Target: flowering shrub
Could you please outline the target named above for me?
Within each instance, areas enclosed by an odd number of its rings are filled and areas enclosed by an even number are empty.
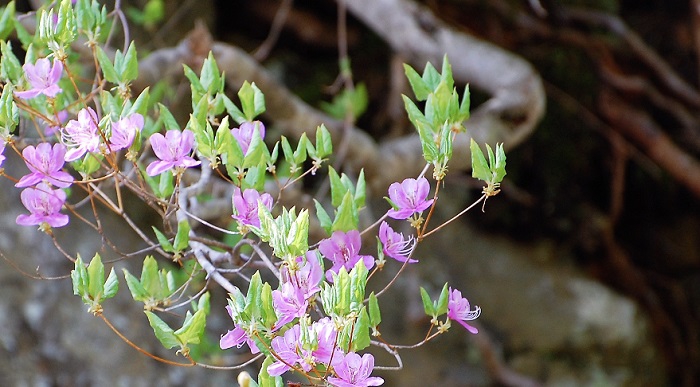
[[[408,264],[420,264],[414,255],[416,245],[445,225],[428,229],[451,154],[453,139],[464,131],[463,123],[469,116],[469,90],[459,100],[446,57],[440,73],[429,63],[422,75],[406,65],[406,73],[417,99],[426,103],[423,112],[405,95],[406,110],[421,138],[426,167],[420,175],[390,185],[386,213],[373,225],[360,231],[359,214],[365,206],[364,173],[352,178],[327,167],[331,202],[319,196],[314,209],[282,206],[284,192],[307,175],[322,171],[333,153],[330,132],[322,125],[315,130],[314,140],[302,135],[294,149],[289,139],[267,139],[265,125],[255,118],[265,111],[264,95],[255,84],[244,83],[238,92],[240,108],[225,95],[223,77],[211,53],[198,73],[185,65],[185,74],[191,85],[193,111],[183,128],[147,88],[135,97],[130,83],[138,77],[138,55],[133,41],[108,56],[105,29],[121,10],[110,12],[94,0],[62,1],[57,6],[42,9],[36,14],[37,30],[32,36],[16,20],[13,2],[2,10],[0,30],[2,40],[15,32],[26,52],[23,67],[6,40],[1,42],[0,163],[4,162],[6,147],[23,158],[29,172],[18,180],[0,168],[0,174],[22,188],[21,199],[29,213],[17,216],[17,225],[37,227],[60,245],[52,230],[84,221],[103,237],[96,208],[101,205],[119,216],[149,246],[148,250],[178,264],[183,269],[171,269],[146,253],[122,255],[143,261],[140,279],[123,269],[123,278],[134,300],[143,304],[146,318],[158,340],[168,349],[175,348],[186,361],[178,363],[150,354],[118,333],[124,340],[152,358],[172,364],[213,367],[191,355],[191,348],[201,342],[209,313],[229,313],[233,329],[220,333],[220,349],[247,346],[255,360],[262,359],[257,382],[250,380],[250,385],[279,386],[285,373],[299,373],[310,385],[379,386],[384,379],[372,375],[375,369],[401,369],[400,346],[380,341],[381,297]],[[75,265],[71,275],[74,293],[115,332],[105,313],[105,301],[118,293],[120,280],[112,267],[108,275],[98,253],[86,265],[81,257],[65,254]],[[445,285],[436,300],[422,287],[420,296],[431,323],[422,345],[448,330],[453,320],[475,335],[478,330],[468,323],[480,315],[458,289]],[[505,173],[505,157],[502,147],[488,148],[488,160],[472,140],[473,176],[486,182],[480,202],[497,193]],[[130,190],[162,217],[162,227],[143,231],[132,221],[122,199],[124,190]],[[204,191],[209,184],[230,187],[225,217],[231,222],[217,226],[196,215],[210,202]],[[214,283],[230,293],[225,309],[211,310],[209,288]],[[375,271],[391,270],[395,278],[368,295],[365,289]],[[371,345],[394,356],[398,366],[375,366]],[[175,310],[185,310],[182,326],[173,328],[158,315]],[[90,49],[89,58],[81,58],[72,50],[79,37]],[[406,236],[391,227],[407,220],[414,231]],[[362,253],[362,245],[377,241],[377,256]],[[36,128],[36,137],[17,129],[21,120]],[[77,213],[78,208],[87,204],[93,209],[93,220]],[[310,230],[316,226],[322,239],[310,242]],[[387,255],[402,265],[386,265]],[[424,175],[432,165],[432,183]],[[204,272],[208,281],[196,280]],[[242,364],[222,368],[239,369]]]

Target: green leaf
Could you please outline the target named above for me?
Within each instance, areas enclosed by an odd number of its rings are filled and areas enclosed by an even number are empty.
[[[377,298],[374,292],[371,292],[369,297],[368,304],[369,313],[370,321],[370,326],[376,329],[376,328],[381,322],[381,315],[379,307]]]
[[[307,158],[307,150],[309,143],[308,136],[307,138],[306,133],[302,133],[298,141],[296,150],[294,152],[293,156],[294,164],[301,165]]]
[[[272,295],[272,291],[271,287],[269,283],[264,283],[262,287],[260,298],[260,308],[262,324],[267,328],[271,329],[275,324],[278,319],[278,317],[275,311]]]
[[[251,277],[251,279],[246,297],[246,306],[244,310],[245,314],[254,318],[261,317],[262,301],[261,303],[262,282],[261,277],[259,271],[255,271],[257,272]]]
[[[421,77],[410,65],[404,64],[404,68],[405,74],[408,79],[415,96],[418,101],[422,101],[426,100],[428,95],[432,92],[432,90]]]
[[[442,289],[436,305],[435,311],[437,315],[441,315],[448,312],[448,308],[449,294],[448,283],[445,283]]]
[[[126,84],[134,80],[138,77],[138,62],[136,50],[133,41],[132,41],[123,57],[119,76],[120,82]]]
[[[347,188],[342,182],[340,177],[333,167],[329,165],[328,170],[328,175],[330,183],[331,189],[331,202],[333,206],[337,208],[341,204],[344,197],[348,192]]]
[[[0,15],[0,40],[4,42],[7,37],[11,34],[14,29],[15,21],[15,1],[10,1],[7,5],[2,11]],[[4,58],[4,52],[3,55]]]
[[[323,207],[322,204],[315,199],[313,199],[315,204],[316,214],[317,219],[318,219],[321,226],[326,232],[327,234],[331,235],[332,222],[329,216]]]
[[[204,310],[199,310],[192,315],[191,316],[188,310],[187,316],[183,325],[181,328],[174,332],[180,342],[184,347],[188,344],[199,344],[206,325],[206,314]]]
[[[156,228],[157,227],[152,226],[152,228],[155,233],[159,243],[160,243],[162,249],[167,252],[172,253],[176,252],[176,251],[171,243],[165,235]]]
[[[106,299],[114,297],[118,291],[118,279],[114,271],[114,268],[112,268],[108,277],[104,284],[104,294],[102,298]]]
[[[89,279],[87,271],[85,265],[81,259],[80,255],[78,255],[74,265],[74,270],[71,271],[71,278],[73,287],[74,295],[79,295],[82,297],[88,296]]]
[[[441,75],[441,79],[446,85],[448,90],[452,90],[454,88],[454,84],[452,70],[451,66],[448,59],[446,53],[443,57],[442,71]]]
[[[353,199],[357,208],[360,209],[365,206],[366,192],[366,186],[364,174],[364,169],[361,169],[356,185]]]
[[[143,311],[147,316],[149,322],[154,332],[156,337],[166,349],[170,349],[177,346],[181,345],[180,341],[173,330],[162,320],[155,314],[149,311]]]
[[[89,280],[88,291],[93,300],[99,301],[102,297],[104,292],[104,274],[105,276],[104,266],[101,261],[100,253],[96,253],[88,266],[87,271]]]
[[[271,377],[267,371],[267,368],[277,360],[272,355],[268,355],[262,364],[259,372],[258,379],[259,387],[283,387],[284,385],[283,379],[279,376]],[[249,387],[253,387],[252,385]]]
[[[127,285],[132,296],[135,301],[142,302],[148,300],[148,294],[144,288],[141,283],[136,277],[129,273],[127,269],[123,268],[123,272]]]
[[[332,154],[333,150],[331,135],[327,128],[322,124],[316,128],[316,152],[318,158],[322,159]]]
[[[13,53],[11,43],[3,40],[0,44],[0,76],[4,81],[8,81],[15,84],[19,83],[22,77],[23,71],[20,63],[18,59]]]
[[[296,257],[305,255],[308,250],[309,222],[309,218],[308,209],[303,209],[292,223],[289,229],[286,243],[289,250],[288,252],[291,256]]]
[[[358,210],[354,202],[352,194],[350,192],[346,192],[339,207],[338,207],[336,216],[331,228],[332,231],[341,231],[346,232],[351,230],[355,230],[358,228],[359,222]]]
[[[200,77],[200,81],[202,86],[210,95],[214,95],[220,89],[222,85],[221,83],[222,81],[220,72],[212,52],[210,51],[208,55],[203,64]]]
[[[489,167],[482,151],[476,142],[471,138],[470,146],[472,163],[472,177],[476,178],[483,181],[488,182],[491,180],[491,175]]]
[[[266,145],[263,140],[259,130],[259,121],[255,121],[255,125],[254,130],[249,147],[244,158],[243,167],[246,168],[256,166],[265,166],[270,156]]]
[[[436,317],[437,315],[433,302],[428,293],[423,287],[420,287],[420,292],[422,301],[426,315],[433,317]]]
[[[12,84],[6,84],[3,89],[0,98],[0,136],[5,137],[12,133],[19,123],[19,110],[13,99],[13,88]]]
[[[184,220],[179,222],[177,232],[174,241],[173,246],[176,251],[180,252],[184,250],[188,247],[189,241],[189,233],[191,229],[188,220]]]
[[[136,113],[140,114],[145,117],[147,116],[148,105],[150,97],[149,92],[150,87],[146,87],[140,94],[134,102],[126,115],[127,116]]]
[[[425,67],[422,78],[426,84],[428,88],[432,91],[436,89],[439,84],[441,80],[441,76],[440,75],[432,64],[428,62]]]
[[[222,99],[226,110],[233,120],[240,124],[247,121],[246,117],[243,113],[225,94],[221,94]]]
[[[463,121],[467,120],[470,116],[470,92],[469,85],[466,85],[461,104],[460,103],[459,110],[459,121]]]
[[[370,320],[365,307],[363,307],[360,312],[359,316],[355,322],[352,345],[354,351],[359,351],[366,348],[370,345]]]
[[[500,183],[506,175],[506,157],[505,153],[503,149],[503,143],[499,144],[496,144],[496,158],[494,170],[495,170],[494,183]]]
[[[199,101],[205,93],[206,95],[206,90],[200,81],[196,73],[187,65],[183,64],[184,73],[186,77],[190,82],[192,91],[192,100],[194,104],[194,101],[200,102]]]
[[[146,291],[148,296],[159,299],[162,292],[161,282],[160,281],[157,262],[153,256],[149,255],[144,259],[140,281],[141,285]]]
[[[109,82],[116,84],[118,84],[120,80],[120,77],[116,70],[114,65],[108,57],[102,48],[98,45],[96,49],[96,54],[98,62],[105,78]]]
[[[252,84],[245,81],[239,90],[238,94],[241,104],[243,115],[247,121],[253,121],[255,117],[265,111],[265,103],[263,94],[257,86],[253,82]]]

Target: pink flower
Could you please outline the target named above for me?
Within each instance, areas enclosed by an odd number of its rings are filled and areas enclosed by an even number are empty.
[[[296,324],[285,332],[283,336],[278,336],[272,339],[271,346],[276,354],[282,361],[278,360],[274,363],[269,365],[267,369],[268,374],[272,376],[279,376],[291,369],[290,365],[300,364],[305,371],[311,370],[311,365],[303,359],[312,357],[311,352],[302,348],[300,330],[300,325]]]
[[[282,280],[286,282],[290,282],[294,284],[294,286],[302,290],[305,299],[309,299],[316,293],[320,291],[320,283],[323,277],[323,268],[315,250],[306,252],[306,262],[298,269],[292,272],[285,266],[281,269]],[[297,263],[302,263],[304,258],[300,256],[296,258]]]
[[[30,211],[30,215],[24,214],[19,215],[16,219],[17,224],[25,226],[42,225],[42,229],[46,225],[53,227],[61,227],[67,225],[69,221],[68,215],[59,213],[66,199],[66,193],[61,190],[53,190],[47,183],[39,183],[36,187],[28,188],[22,191],[21,195],[21,200],[26,209]]]
[[[51,125],[51,123],[47,122],[40,118],[37,120],[45,126],[44,133],[47,136],[51,136],[57,132],[61,130],[61,125],[67,120],[68,116],[68,112],[66,110],[62,110],[57,113],[57,117],[59,121],[59,125]]]
[[[252,354],[256,354],[260,352],[260,351],[252,338],[248,336],[245,330],[241,327],[234,323],[234,329],[229,331],[221,337],[220,341],[220,345],[221,349],[228,349],[234,346],[239,348],[245,343],[247,343],[250,349]],[[232,311],[230,306],[226,306],[226,309],[230,317],[232,317]]]
[[[329,377],[327,382],[336,387],[359,387],[378,386],[383,384],[384,380],[380,377],[369,377],[374,367],[374,357],[370,354],[365,354],[361,357],[354,352],[350,352],[344,356],[341,354],[336,354],[336,356],[341,355],[333,360],[333,367],[337,377]]]
[[[407,240],[404,239],[404,235],[396,232],[389,226],[387,222],[382,222],[379,231],[379,239],[383,247],[383,253],[388,256],[400,262],[415,263],[419,261],[408,258],[416,244],[415,240],[412,236]]]
[[[262,122],[258,121],[254,121],[252,122],[245,122],[241,124],[239,128],[235,128],[231,129],[231,133],[238,142],[241,148],[244,155],[246,154],[248,150],[254,134],[254,130],[257,126],[261,138],[264,138],[265,134],[265,127]]]
[[[463,298],[461,292],[458,290],[453,290],[450,286],[449,290],[448,311],[447,315],[449,319],[456,321],[466,328],[471,334],[478,334],[478,329],[466,323],[466,321],[474,320],[479,317],[481,310],[477,305],[474,310],[471,310],[469,301],[465,298]]]
[[[299,288],[294,286],[291,282],[286,282],[282,284],[280,289],[272,291],[273,304],[278,317],[274,330],[276,330],[295,319],[295,318],[304,316],[308,307],[308,301],[305,299],[303,291]]]
[[[194,133],[189,130],[184,130],[181,132],[177,130],[168,130],[164,136],[159,133],[153,134],[150,138],[151,145],[156,156],[160,159],[149,164],[146,171],[149,176],[155,176],[174,168],[187,168],[199,165],[201,161],[198,161],[189,156],[192,151],[194,143]]]
[[[142,130],[144,123],[144,119],[142,115],[137,113],[135,113],[111,124],[110,148],[114,151],[129,148],[132,144],[136,136],[136,134]]]
[[[91,107],[87,107],[79,111],[77,120],[71,120],[67,123],[63,133],[63,139],[70,149],[66,152],[65,161],[69,162],[78,159],[88,152],[94,153],[100,151],[100,147],[101,139],[98,127],[99,120],[96,112]]]
[[[335,231],[330,238],[320,241],[318,250],[322,253],[325,258],[333,262],[333,266],[326,273],[326,277],[329,282],[333,282],[332,273],[338,273],[343,266],[349,273],[358,261],[362,260],[369,271],[374,265],[374,260],[372,256],[366,255],[359,255],[361,244],[360,233],[356,230],[351,230],[346,233],[341,231]]]
[[[273,205],[273,200],[270,194],[266,193],[260,194],[256,189],[247,189],[241,192],[240,188],[235,187],[232,199],[233,208],[235,213],[231,217],[238,221],[241,225],[246,226],[260,227],[260,220],[258,214],[258,205],[259,201],[269,210],[271,210]]]
[[[17,187],[26,187],[34,185],[43,181],[51,184],[55,186],[64,188],[70,186],[74,180],[70,174],[62,170],[64,163],[64,157],[66,153],[66,149],[64,145],[56,143],[52,146],[47,142],[38,144],[36,148],[33,146],[27,146],[22,152],[25,162],[31,173],[22,177],[15,185]]]
[[[54,59],[53,66],[48,58],[39,58],[34,65],[30,63],[24,63],[23,69],[32,88],[25,91],[19,91],[14,93],[20,98],[27,99],[31,99],[41,94],[45,95],[52,98],[63,90],[57,84],[62,75],[63,65],[60,61]]]
[[[3,154],[4,152],[6,143],[5,143],[4,139],[0,138],[0,168],[1,168],[3,163],[6,158]]]
[[[417,180],[412,178],[407,178],[401,183],[396,182],[391,184],[388,191],[390,200],[396,205],[398,209],[392,209],[387,212],[388,216],[395,219],[406,219],[415,213],[420,213],[431,206],[434,199],[426,200],[430,190],[430,186],[427,179],[423,177]]]

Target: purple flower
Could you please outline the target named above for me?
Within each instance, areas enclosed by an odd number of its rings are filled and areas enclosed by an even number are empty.
[[[272,291],[273,302],[277,315],[279,316],[273,330],[276,330],[290,322],[295,318],[304,316],[308,307],[308,301],[305,299],[303,291],[299,288],[294,286],[291,282],[286,282],[282,284],[280,289]]]
[[[23,69],[31,86],[30,90],[14,92],[19,98],[28,99],[36,98],[40,93],[52,98],[63,90],[57,84],[62,75],[63,65],[60,61],[54,59],[53,66],[48,58],[39,58],[35,64],[27,63],[23,64]]]
[[[57,113],[58,125],[53,125],[49,122],[47,122],[40,118],[36,119],[45,127],[44,132],[45,136],[52,136],[61,129],[61,125],[66,122],[69,115],[66,110],[62,110]]]
[[[239,128],[234,128],[230,130],[232,134],[239,144],[241,148],[244,155],[246,154],[248,150],[254,134],[254,130],[257,126],[261,138],[264,138],[265,134],[265,127],[262,122],[258,121],[254,121],[252,122],[245,122],[241,124]]]
[[[69,162],[78,159],[88,152],[94,153],[100,151],[100,146],[101,140],[98,125],[99,120],[96,112],[91,107],[87,107],[79,111],[77,120],[71,120],[67,123],[63,133],[63,140],[70,147],[65,156],[65,161]]]
[[[266,193],[260,194],[256,189],[246,189],[245,191],[241,192],[240,188],[235,187],[232,199],[233,206],[235,213],[232,218],[238,221],[242,226],[249,226],[260,227],[260,220],[258,214],[258,202],[260,201],[268,210],[272,210],[273,200],[270,194]]]
[[[318,250],[323,254],[323,256],[333,262],[333,266],[326,273],[326,277],[329,282],[333,282],[332,273],[338,273],[343,266],[349,273],[358,261],[362,260],[368,270],[372,268],[374,264],[374,260],[372,256],[366,255],[359,255],[361,244],[360,233],[356,230],[351,230],[346,233],[341,231],[335,231],[330,238],[325,239],[320,242]]]
[[[448,309],[447,315],[449,319],[456,321],[466,328],[471,334],[478,334],[478,329],[466,323],[466,321],[474,320],[479,317],[481,310],[477,305],[474,310],[471,310],[469,301],[465,298],[463,298],[461,292],[455,289],[453,290],[450,286],[449,290]]]
[[[136,134],[142,130],[144,122],[144,117],[140,114],[136,113],[126,117],[125,117],[113,123],[111,127],[110,146],[113,151],[129,148],[132,144],[136,136]]]
[[[323,268],[315,250],[306,252],[306,261],[301,267],[296,270],[290,271],[288,267],[284,266],[281,271],[283,281],[292,283],[303,292],[304,298],[308,300],[310,298],[316,293],[320,291],[320,283],[323,277]],[[296,260],[297,263],[302,263],[304,258],[300,256]]]
[[[285,332],[283,336],[278,336],[272,339],[271,346],[279,359],[274,363],[268,366],[267,370],[269,375],[274,376],[279,376],[291,369],[290,365],[300,364],[305,371],[311,370],[311,363],[303,360],[306,359],[311,359],[311,355],[310,351],[303,349],[301,344],[300,325],[298,323]]]
[[[313,329],[316,335],[318,345],[316,349],[311,352],[316,362],[327,364],[331,361],[331,356],[335,350],[337,356],[340,351],[336,345],[337,333],[335,325],[329,317],[325,317],[318,321],[313,323]]]
[[[409,257],[415,246],[415,240],[412,236],[407,240],[404,239],[404,235],[395,231],[389,226],[387,222],[382,222],[379,229],[379,239],[383,247],[383,253],[388,256],[400,262],[414,263],[419,261],[407,258]]]
[[[390,200],[398,207],[398,210],[392,209],[388,211],[388,216],[395,219],[406,219],[415,213],[420,213],[426,209],[433,203],[433,199],[426,200],[430,190],[429,182],[426,178],[422,177],[419,179],[407,178],[401,183],[396,182],[391,184],[388,191]]]
[[[194,144],[194,133],[189,130],[184,130],[181,132],[177,130],[168,130],[164,137],[161,133],[156,133],[151,136],[150,140],[154,153],[161,160],[155,161],[148,165],[146,171],[149,176],[155,176],[173,168],[188,168],[201,164],[189,155]]]
[[[3,138],[0,138],[0,168],[1,168],[3,163],[6,158],[3,154],[4,152],[6,143]]]
[[[372,354],[365,354],[361,357],[352,351],[345,355],[340,354],[339,358],[333,360],[333,366],[337,377],[329,377],[328,382],[332,385],[338,387],[359,387],[378,386],[383,384],[384,380],[380,377],[369,377],[374,367],[374,359]]]
[[[31,173],[22,177],[15,185],[17,187],[26,187],[34,185],[43,181],[51,184],[55,186],[64,188],[70,186],[74,180],[70,174],[62,170],[64,163],[64,157],[66,153],[66,149],[64,145],[56,143],[52,147],[50,143],[45,142],[37,145],[37,147],[31,146],[27,146],[22,152],[25,162]]]
[[[25,226],[41,225],[42,229],[46,225],[53,227],[62,227],[69,223],[69,216],[59,212],[66,200],[66,193],[61,190],[53,190],[47,183],[41,183],[34,187],[28,188],[22,191],[21,195],[21,200],[26,209],[30,211],[30,215],[24,214],[19,215],[16,219],[17,224]]]
[[[229,331],[221,337],[220,341],[220,345],[221,349],[228,349],[234,346],[239,348],[245,343],[247,343],[250,349],[252,354],[256,354],[260,352],[254,340],[248,336],[245,330],[239,326],[234,322],[234,329]],[[226,310],[233,320],[232,311],[230,306],[226,306]]]

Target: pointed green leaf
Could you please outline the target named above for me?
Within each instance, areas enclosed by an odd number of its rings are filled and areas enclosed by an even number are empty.
[[[92,299],[97,301],[101,299],[103,295],[104,285],[104,274],[105,276],[104,266],[101,261],[100,253],[96,253],[89,265],[87,270],[89,281],[88,292],[92,298]]]
[[[422,78],[426,84],[428,88],[432,91],[436,89],[441,80],[441,76],[440,75],[432,64],[428,62],[425,67]]]
[[[476,178],[483,181],[488,182],[491,180],[491,175],[489,167],[482,151],[476,142],[472,138],[470,144],[472,167],[472,177]]]
[[[79,254],[75,262],[74,268],[71,272],[71,278],[73,287],[74,295],[80,295],[82,298],[88,294],[89,280],[88,274],[85,266]]]
[[[352,346],[355,351],[359,351],[367,348],[370,344],[370,320],[367,311],[365,307],[363,307],[355,323]]]
[[[128,112],[126,116],[136,113],[140,114],[145,117],[147,116],[147,112],[149,105],[150,94],[149,93],[150,87],[146,87],[139,95],[132,105]]]
[[[112,268],[109,275],[105,282],[103,287],[104,289],[104,294],[102,298],[106,299],[114,297],[118,291],[118,280],[113,268]]]
[[[184,220],[179,222],[177,232],[174,241],[173,246],[176,251],[184,251],[188,247],[189,241],[189,233],[191,229],[188,221]]]
[[[262,364],[259,372],[258,379],[258,387],[284,387],[284,382],[281,376],[271,377],[267,371],[267,368],[277,360],[271,355],[268,355],[265,360]],[[250,387],[254,387],[252,384]]]
[[[374,292],[372,292],[369,297],[368,304],[369,313],[370,321],[370,327],[376,328],[381,322],[381,315],[380,310],[378,304],[378,300]]]
[[[445,283],[442,289],[436,305],[435,311],[437,315],[441,315],[447,313],[448,309],[449,294],[448,283]]]
[[[149,255],[144,260],[141,275],[140,282],[142,286],[146,291],[148,295],[155,298],[159,298],[162,291],[159,275],[157,262],[153,256]]]
[[[460,121],[466,121],[470,116],[470,91],[469,86],[467,83],[463,96],[462,101],[459,108],[459,117]]]
[[[503,144],[496,144],[496,155],[494,183],[500,183],[506,175],[506,157],[505,153],[503,149]]]
[[[420,287],[420,292],[422,301],[426,315],[433,317],[437,316],[433,302],[430,297],[427,291],[422,287]]]
[[[214,57],[212,52],[210,51],[208,56],[205,60],[202,67],[200,78],[200,82],[203,87],[210,95],[214,95],[220,89],[221,85],[221,74]]]
[[[176,251],[171,243],[165,235],[156,228],[157,227],[152,226],[152,228],[163,250],[169,253],[173,253]]]
[[[0,76],[4,82],[8,81],[15,84],[19,83],[23,73],[21,65],[18,59],[13,53],[11,43],[4,41],[0,41]]]
[[[317,219],[318,219],[321,226],[329,235],[331,234],[332,222],[329,216],[323,207],[322,204],[315,199],[313,199],[315,204],[316,214]]]
[[[424,101],[427,97],[432,91],[418,73],[410,66],[406,64],[403,65],[406,77],[407,77],[415,96],[418,101]]]
[[[15,12],[15,1],[10,1],[4,8],[0,16],[0,40],[4,41],[10,34],[14,30]]]
[[[174,332],[180,343],[184,346],[191,344],[199,344],[206,325],[206,314],[203,310],[199,310],[186,319],[182,327]]]
[[[178,338],[173,330],[161,319],[156,315],[149,311],[143,311],[147,316],[149,322],[154,332],[156,337],[166,349],[170,349],[177,346],[180,346],[181,344]]]
[[[357,183],[354,191],[355,191],[353,199],[357,208],[360,209],[365,206],[366,192],[366,186],[364,174],[364,169],[362,168],[358,177]]]
[[[123,268],[123,272],[127,285],[132,296],[135,301],[143,302],[148,298],[148,294],[144,288],[141,283],[136,277],[129,273],[127,269]]]
[[[237,122],[238,124],[242,124],[243,122],[247,121],[245,116],[241,110],[224,94],[220,94],[222,99],[226,110],[233,120]]]
[[[345,232],[358,229],[359,219],[357,207],[356,207],[351,192],[346,192],[339,207],[338,207],[335,219],[331,227],[332,231],[341,231]]]
[[[331,202],[333,206],[337,208],[341,204],[344,197],[348,192],[347,188],[342,182],[340,177],[333,167],[329,165],[328,170],[328,175],[330,183],[331,191]]]
[[[333,150],[331,135],[327,128],[322,124],[317,127],[316,134],[316,145],[317,157],[324,158],[332,154]]]
[[[162,121],[166,130],[179,130],[180,126],[172,114],[166,106],[158,102],[159,118]]]
[[[134,80],[138,77],[138,63],[137,54],[133,40],[129,46],[123,58],[122,63],[122,67],[120,77],[121,83],[127,83]]]
[[[120,78],[112,62],[108,57],[102,48],[98,44],[96,52],[97,59],[105,79],[109,82],[116,84],[119,83]]]

